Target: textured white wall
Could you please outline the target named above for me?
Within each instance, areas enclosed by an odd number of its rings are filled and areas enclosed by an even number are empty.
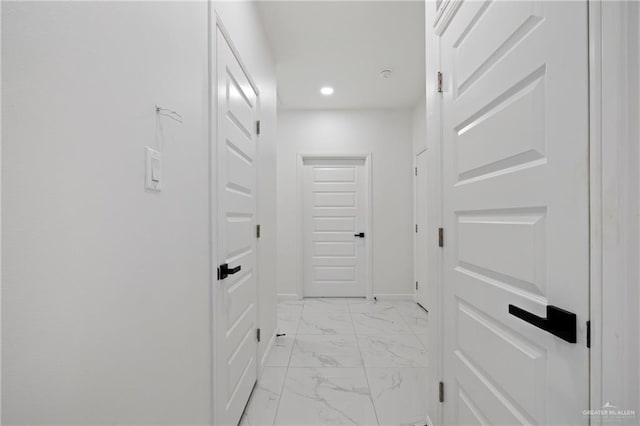
[[[210,260],[212,256],[209,246],[208,35],[207,2],[2,2],[2,211],[2,278],[2,422],[8,424],[202,424],[211,422]],[[262,107],[263,119],[261,189],[275,193],[275,83],[273,66],[260,29],[256,25],[255,4],[216,5],[255,80],[263,87]],[[259,259],[266,279],[262,282],[260,314],[267,337],[275,327],[275,270],[267,257]],[[163,153],[163,192],[150,194],[144,190],[144,147],[161,145]],[[265,222],[265,253],[274,252],[275,204],[262,196],[259,215]],[[155,104],[178,111],[184,118],[183,124],[155,116]]]
[[[416,156],[427,148],[426,108],[426,97],[423,97],[414,107],[412,111],[413,147],[414,156]]]
[[[413,203],[412,110],[344,110],[340,111],[279,111],[278,119],[278,294],[289,296],[300,296],[300,267],[297,255],[300,245],[298,209],[299,199],[296,178],[298,154],[351,154],[372,153],[373,177],[372,212],[373,294],[378,296],[393,295],[413,295]]]

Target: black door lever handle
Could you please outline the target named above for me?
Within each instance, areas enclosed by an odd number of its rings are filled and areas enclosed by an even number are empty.
[[[239,265],[233,268],[229,268],[228,264],[226,263],[219,266],[218,271],[218,280],[222,280],[226,278],[230,275],[232,275],[240,271],[241,271],[241,265]]]
[[[363,238],[365,237],[365,233],[363,232],[358,233],[354,234],[355,237]]]
[[[540,317],[517,306],[509,304],[508,309],[510,314],[515,316],[560,338],[570,343],[576,343],[577,332],[576,327],[576,316],[575,314],[551,305],[547,305],[546,310],[546,318]]]

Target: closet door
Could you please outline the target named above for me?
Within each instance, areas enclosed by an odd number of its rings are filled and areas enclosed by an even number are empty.
[[[256,234],[257,166],[255,121],[257,113],[258,97],[222,32],[218,29],[216,33],[217,85],[217,130],[216,137],[218,184],[218,254],[219,258],[218,281],[214,286],[214,321],[212,326],[215,331],[215,378],[214,382],[215,402],[215,424],[224,425],[237,424],[248,401],[257,378],[257,297]]]
[[[478,424],[509,425],[524,424],[557,425],[589,423],[582,411],[589,408],[589,354],[586,341],[589,295],[588,138],[588,63],[587,2],[463,2],[442,32],[443,110],[443,185],[445,236],[443,251],[445,338],[444,370],[446,423],[461,425]]]

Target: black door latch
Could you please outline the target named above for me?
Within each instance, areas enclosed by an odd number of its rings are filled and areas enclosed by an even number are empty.
[[[240,271],[241,269],[241,265],[239,265],[234,268],[229,268],[228,264],[226,263],[219,266],[218,271],[218,280],[222,280],[226,278],[230,275],[232,275]]]
[[[575,314],[551,305],[546,306],[546,318],[540,317],[519,307],[509,304],[509,313],[566,341],[570,343],[576,343],[577,331]]]
[[[355,237],[363,238],[365,237],[365,233],[363,232],[358,233],[354,234]]]

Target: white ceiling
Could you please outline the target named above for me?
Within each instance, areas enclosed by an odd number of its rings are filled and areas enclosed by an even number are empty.
[[[282,108],[292,109],[402,108],[414,106],[425,93],[425,48],[424,1],[397,1],[260,1],[259,6],[265,28],[277,62],[278,97]],[[335,93],[331,96],[322,96],[318,91],[325,85],[335,87]],[[393,70],[391,78],[383,79],[378,72],[384,69]]]

